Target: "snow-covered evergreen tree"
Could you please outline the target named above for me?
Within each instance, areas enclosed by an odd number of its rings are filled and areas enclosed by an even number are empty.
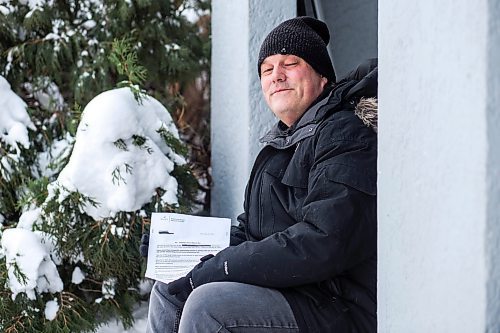
[[[167,109],[177,110],[183,107],[182,87],[201,77],[208,69],[209,46],[208,33],[191,18],[207,12],[209,5],[206,1],[150,1],[146,0],[106,1],[0,0],[0,224],[0,330],[7,332],[77,332],[92,331],[111,317],[119,318],[126,325],[131,324],[131,309],[144,292],[142,277],[144,268],[137,249],[142,232],[146,229],[152,211],[190,211],[198,183],[185,160],[189,154]]]

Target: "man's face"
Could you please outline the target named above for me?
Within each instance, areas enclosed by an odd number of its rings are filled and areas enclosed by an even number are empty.
[[[261,85],[264,96],[269,107],[276,116],[284,123],[288,126],[293,125],[301,116],[311,104],[321,93],[324,87],[327,82],[326,78],[320,76],[312,67],[301,58],[293,55],[285,55],[277,54],[268,57],[264,60],[260,68],[261,74]]]

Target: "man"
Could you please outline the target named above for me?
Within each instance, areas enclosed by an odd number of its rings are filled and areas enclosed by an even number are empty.
[[[232,230],[231,246],[214,256],[205,257],[187,276],[166,285],[157,281],[151,293],[148,332],[376,332],[376,172],[377,142],[373,119],[373,100],[365,99],[376,95],[376,62],[372,61],[352,72],[347,78],[335,83],[335,74],[326,47],[330,37],[327,25],[311,17],[298,17],[281,23],[265,39],[259,52],[258,71],[265,100],[280,121],[263,139],[266,144],[256,159],[245,193],[244,213],[238,217],[240,225]]]

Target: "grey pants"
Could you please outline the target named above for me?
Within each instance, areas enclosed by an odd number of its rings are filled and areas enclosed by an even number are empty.
[[[214,333],[218,332],[245,333],[269,333],[273,332],[282,333],[298,333],[299,330],[291,308],[281,293],[275,290],[251,285],[233,282],[215,282],[200,286],[193,291],[183,307],[175,298],[168,294],[166,283],[156,282],[151,293],[148,318],[147,333],[196,333],[200,332]]]

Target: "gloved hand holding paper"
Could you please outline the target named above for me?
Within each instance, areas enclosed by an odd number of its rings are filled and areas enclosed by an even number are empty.
[[[208,254],[214,254],[229,246],[231,221],[230,219],[224,218],[204,217],[171,213],[152,213],[147,264],[145,276],[166,283],[170,282],[186,275],[195,265],[199,263],[200,258]]]

